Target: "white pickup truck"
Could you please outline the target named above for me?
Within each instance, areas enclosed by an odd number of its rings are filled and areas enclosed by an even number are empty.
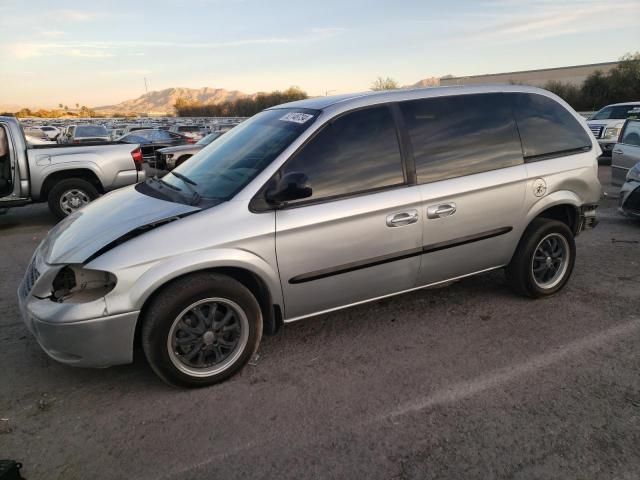
[[[62,218],[77,210],[103,193],[128,185],[143,181],[145,177],[142,154],[139,145],[119,143],[68,145],[31,145],[26,141],[21,125],[14,117],[0,117],[0,210],[36,202],[48,202],[50,210],[58,217]]]
[[[587,121],[588,126],[597,140],[602,150],[602,157],[611,157],[613,148],[618,141],[620,133],[626,119],[631,118],[637,118],[640,114],[640,102],[626,102],[606,106],[592,115]]]

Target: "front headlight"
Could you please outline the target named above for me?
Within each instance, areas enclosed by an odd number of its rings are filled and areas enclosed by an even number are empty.
[[[632,181],[636,182],[640,182],[640,163],[638,163],[628,171],[626,178],[627,183],[628,182]]]
[[[604,130],[604,132],[602,136],[603,139],[617,139],[619,135],[620,131],[620,128],[616,127],[609,127]]]
[[[116,283],[116,278],[113,274],[103,271],[86,269],[79,265],[69,265],[62,268],[57,274],[52,283],[51,300],[60,303],[83,303],[93,301],[103,297],[115,287]]]

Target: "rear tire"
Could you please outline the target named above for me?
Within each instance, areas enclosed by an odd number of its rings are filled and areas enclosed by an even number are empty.
[[[50,211],[58,218],[61,219],[78,210],[98,197],[99,193],[95,186],[88,181],[80,178],[69,178],[57,182],[50,190],[47,198]]]
[[[570,278],[575,262],[576,250],[573,232],[567,225],[559,221],[543,218],[535,218],[525,231],[510,263],[506,269],[506,273],[508,284],[516,293],[533,298],[538,298],[553,295],[562,289]]]
[[[260,307],[255,297],[244,285],[232,278],[220,274],[203,272],[186,276],[171,283],[162,289],[151,302],[144,314],[141,333],[143,350],[150,365],[157,375],[168,384],[178,387],[204,387],[224,381],[242,369],[255,353],[261,340],[263,325]]]

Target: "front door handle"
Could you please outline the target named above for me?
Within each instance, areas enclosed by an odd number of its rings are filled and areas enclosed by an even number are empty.
[[[620,149],[615,149],[614,148],[613,153],[619,154],[623,154],[624,152]]]
[[[419,217],[418,211],[414,209],[408,211],[389,215],[386,218],[386,225],[390,227],[398,227],[412,224],[417,222]]]
[[[452,202],[443,204],[431,206],[427,208],[427,218],[432,219],[445,217],[453,215],[456,212],[457,208],[456,204]]]

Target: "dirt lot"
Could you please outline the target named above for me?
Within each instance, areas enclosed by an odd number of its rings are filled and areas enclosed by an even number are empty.
[[[236,377],[220,386],[194,391],[174,390],[158,381],[140,354],[133,365],[102,370],[73,369],[48,359],[20,321],[15,292],[33,250],[53,222],[44,205],[18,209],[0,217],[0,339],[1,343],[0,458],[17,458],[25,464],[23,475],[30,479],[335,478],[613,479],[630,480],[640,477],[640,223],[618,216],[613,198],[602,202],[599,227],[577,237],[578,257],[572,280],[559,296],[536,302],[510,294],[501,271],[465,280],[447,288],[417,292],[288,325],[280,335],[264,339],[257,360]],[[603,184],[608,185],[609,167],[600,167]]]

